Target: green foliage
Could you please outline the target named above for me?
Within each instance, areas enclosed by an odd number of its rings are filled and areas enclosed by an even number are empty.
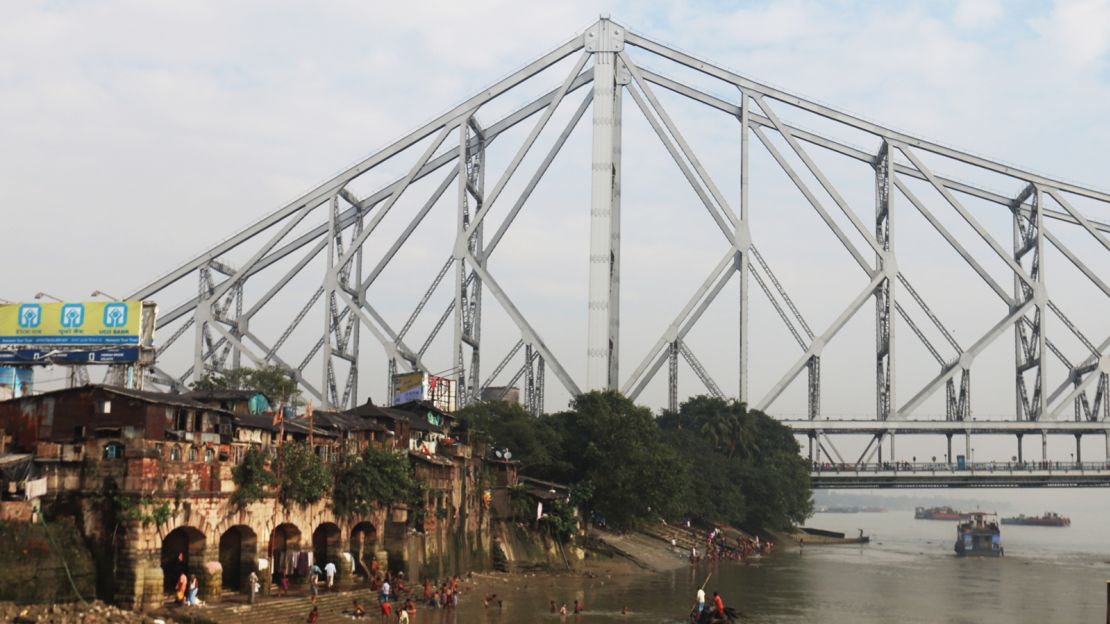
[[[315,503],[329,493],[333,484],[333,475],[325,462],[303,443],[286,444],[282,449],[281,468],[281,502],[285,505],[292,503],[303,505]]]
[[[525,487],[519,483],[515,485],[510,486],[508,490],[510,502],[510,515],[515,522],[526,523],[534,519],[534,510],[535,506]]]
[[[642,521],[659,515],[670,517],[680,515],[679,497],[686,482],[686,465],[664,440],[650,410],[636,405],[618,393],[610,391],[581,394],[574,399],[571,410],[550,416],[554,428],[562,434],[560,453],[566,468],[557,479],[573,484],[588,482],[594,491],[577,495],[584,508],[602,515],[609,524],[617,528],[630,528]]]
[[[683,403],[678,413],[666,413],[658,420],[669,442],[689,463],[691,477],[683,504],[692,514],[709,519],[720,520],[752,529],[777,529],[801,522],[811,514],[813,509],[808,471],[795,438],[788,428],[762,412],[747,409],[746,404],[699,395]]]
[[[559,541],[564,542],[572,538],[578,530],[578,519],[574,512],[574,505],[560,501],[554,501],[549,505],[545,505],[544,514],[540,525]]]
[[[243,509],[254,501],[260,500],[266,496],[269,488],[277,483],[276,477],[266,465],[268,457],[264,452],[252,448],[247,451],[242,462],[232,470],[233,480],[237,487],[231,498],[231,502],[239,509]]]
[[[333,500],[333,506],[336,513],[342,516],[370,514],[375,505],[388,505],[410,501],[416,489],[416,482],[411,465],[405,456],[372,446],[360,456],[350,458],[337,470]]]
[[[523,472],[530,475],[540,477],[562,473],[568,468],[562,461],[560,454],[561,437],[554,427],[550,418],[535,418],[519,404],[496,401],[473,403],[460,410],[457,415],[478,441],[498,449],[507,448],[511,451],[514,460],[519,461]]]
[[[168,503],[158,503],[154,498],[144,497],[137,499],[120,495],[112,495],[112,501],[117,522],[139,522],[144,526],[156,525],[160,526],[168,521],[172,517],[172,512]]]
[[[251,390],[260,392],[268,397],[273,404],[300,405],[300,389],[295,379],[282,366],[268,365],[256,369],[247,367],[236,368],[220,371],[211,371],[190,385],[195,390]]]
[[[625,528],[656,517],[676,519],[688,514],[754,529],[779,528],[802,521],[812,513],[808,469],[790,430],[768,416],[741,403],[704,396],[689,398],[677,412],[666,412],[655,419],[650,411],[613,392],[594,392],[578,396],[568,411],[534,418],[520,405],[498,402],[472,404],[458,413],[478,440],[496,448],[508,448],[520,463],[522,474],[572,485],[570,506],[601,515],[615,528]],[[509,490],[513,517],[524,522],[534,520],[535,504],[522,488]]]

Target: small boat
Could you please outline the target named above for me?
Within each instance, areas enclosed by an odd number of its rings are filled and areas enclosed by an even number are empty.
[[[1001,544],[999,524],[996,515],[983,512],[971,512],[967,521],[962,521],[957,528],[957,537],[954,548],[957,556],[1002,556],[1004,552]]]
[[[952,521],[959,520],[966,520],[970,515],[966,513],[962,513],[947,506],[929,508],[919,507],[915,507],[915,519],[936,520]]]
[[[1043,526],[1050,527],[1068,527],[1071,523],[1070,518],[1058,514],[1054,512],[1046,512],[1041,516],[1037,517],[1020,514],[1019,516],[1001,519],[1001,524],[1008,525]]]

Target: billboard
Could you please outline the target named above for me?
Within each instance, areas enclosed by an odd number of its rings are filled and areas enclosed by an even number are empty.
[[[142,303],[138,301],[105,302],[104,301],[76,303],[21,303],[0,305],[0,344],[17,345],[139,345],[142,329]]]
[[[110,347],[102,348],[71,350],[62,350],[43,348],[0,349],[0,365],[24,366],[31,365],[62,364],[118,364],[139,362],[142,354],[139,347]]]
[[[399,374],[394,376],[394,381],[393,404],[399,404],[411,401],[418,401],[424,399],[424,374],[420,372],[414,372],[415,373]]]
[[[392,381],[392,406],[412,401],[426,400],[432,402],[437,408],[447,412],[454,412],[456,408],[455,382],[449,378],[426,374],[421,372],[394,374]]]

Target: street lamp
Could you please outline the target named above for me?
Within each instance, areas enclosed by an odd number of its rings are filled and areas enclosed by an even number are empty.
[[[62,299],[44,292],[40,291],[34,295],[34,299],[39,300],[45,297],[51,299],[60,303],[64,303]]]
[[[102,296],[109,299],[113,301],[120,301],[120,299],[100,290],[94,290],[90,296],[93,297]]]

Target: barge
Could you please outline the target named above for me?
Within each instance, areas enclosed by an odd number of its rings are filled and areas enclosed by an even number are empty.
[[[992,557],[1003,556],[1004,552],[1001,543],[999,524],[996,515],[983,512],[971,512],[967,520],[960,523],[957,528],[957,537],[954,548],[956,556],[981,556]]]
[[[1058,514],[1054,512],[1046,512],[1042,516],[1036,517],[1020,514],[1019,516],[1001,519],[1001,524],[1008,525],[1041,526],[1050,527],[1068,527],[1071,523],[1070,518]]]

